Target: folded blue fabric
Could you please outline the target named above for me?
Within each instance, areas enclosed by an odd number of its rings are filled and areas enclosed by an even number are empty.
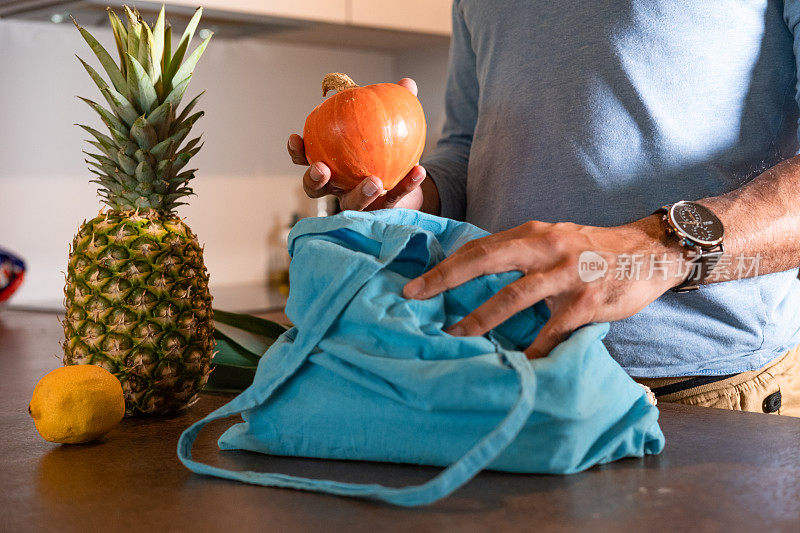
[[[522,473],[572,473],[622,458],[661,453],[665,440],[657,423],[658,413],[643,391],[609,355],[601,341],[608,329],[607,323],[582,326],[545,358],[529,361],[521,351],[531,343],[549,315],[543,302],[517,314],[484,337],[452,337],[444,331],[517,277],[519,273],[484,276],[426,301],[407,300],[401,295],[404,284],[444,259],[465,243],[487,233],[471,225],[407,210],[394,209],[370,213],[346,212],[332,217],[301,220],[290,233],[291,291],[286,311],[295,326],[280,337],[260,361],[253,384],[234,400],[184,431],[177,450],[183,463],[193,471],[246,482],[370,498],[406,506],[426,504],[447,495],[485,468]],[[244,421],[229,428],[218,441],[223,450],[240,449],[279,455],[424,464],[448,467],[425,485],[397,488],[308,479],[279,474],[232,471],[195,462],[191,457],[191,444],[204,424],[240,413]]]

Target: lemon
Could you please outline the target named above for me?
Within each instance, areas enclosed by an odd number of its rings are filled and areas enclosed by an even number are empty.
[[[126,412],[122,387],[118,379],[108,371],[98,366],[88,364],[62,367],[52,371],[43,377],[35,387],[29,407],[29,411],[41,436],[48,441],[59,443],[82,443],[94,440],[106,434],[120,422]]]

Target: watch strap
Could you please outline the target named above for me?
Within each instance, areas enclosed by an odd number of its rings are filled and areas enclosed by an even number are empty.
[[[672,288],[672,292],[687,292],[695,290],[704,282],[716,266],[724,252],[724,247],[722,243],[710,248],[703,248],[699,246],[694,246],[695,256],[691,259],[689,275],[682,283]]]

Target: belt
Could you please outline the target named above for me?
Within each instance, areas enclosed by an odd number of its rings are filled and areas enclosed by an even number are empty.
[[[650,389],[656,397],[664,396],[687,390],[696,387],[706,385],[731,378],[740,374],[736,373],[735,374],[712,376],[699,376],[667,385],[662,386]]]

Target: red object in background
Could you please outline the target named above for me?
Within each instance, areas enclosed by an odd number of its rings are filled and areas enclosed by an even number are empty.
[[[24,278],[25,266],[24,262],[19,258],[7,251],[0,249],[0,302],[7,300],[17,289],[21,284]]]

